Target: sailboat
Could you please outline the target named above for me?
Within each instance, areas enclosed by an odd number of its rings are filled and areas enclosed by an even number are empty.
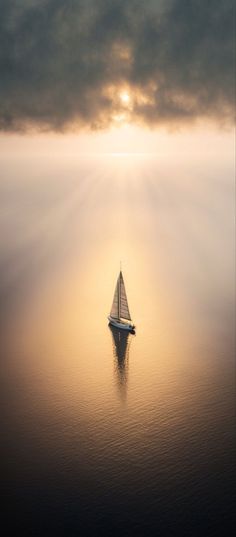
[[[124,282],[122,271],[121,269],[118,277],[116,286],[112,305],[110,313],[108,317],[109,323],[113,326],[117,328],[127,330],[134,333],[135,327],[131,321],[126,292]]]

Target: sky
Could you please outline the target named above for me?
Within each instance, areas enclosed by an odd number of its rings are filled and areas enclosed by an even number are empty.
[[[100,131],[132,124],[140,128],[164,128],[172,130],[202,122],[212,122],[220,127],[229,128],[233,122],[235,98],[235,74],[234,67],[235,51],[234,0],[128,0],[20,0],[0,0],[0,129],[2,133],[51,132],[63,132]]]

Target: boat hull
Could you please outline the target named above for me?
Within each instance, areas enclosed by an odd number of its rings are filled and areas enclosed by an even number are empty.
[[[109,324],[119,329],[124,330],[131,332],[134,332],[135,328],[135,326],[121,321],[115,319],[110,316],[108,316]]]

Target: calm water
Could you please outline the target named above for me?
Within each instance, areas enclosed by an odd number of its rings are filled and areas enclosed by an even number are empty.
[[[233,164],[212,162],[199,158],[189,164],[181,158],[176,162],[144,156],[91,157],[71,161],[61,157],[48,161],[35,157],[1,162],[0,201],[0,217],[1,275],[0,286],[2,353],[2,390],[4,394],[6,441],[4,492],[9,504],[8,527],[14,526],[16,536],[24,529],[24,536],[149,535],[213,536],[230,534],[233,505],[234,336],[233,293],[234,207]],[[136,336],[121,334],[107,327],[107,319],[121,259],[130,307],[137,329]]]

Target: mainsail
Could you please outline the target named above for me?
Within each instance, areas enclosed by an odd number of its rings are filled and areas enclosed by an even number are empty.
[[[122,272],[120,270],[120,277],[119,275],[120,283],[120,317],[127,320],[131,320],[126,293],[125,288]]]
[[[125,288],[122,272],[120,271],[117,282],[114,295],[111,311],[110,313],[111,317],[118,319],[122,318],[123,319],[127,320],[131,320],[126,293]]]

